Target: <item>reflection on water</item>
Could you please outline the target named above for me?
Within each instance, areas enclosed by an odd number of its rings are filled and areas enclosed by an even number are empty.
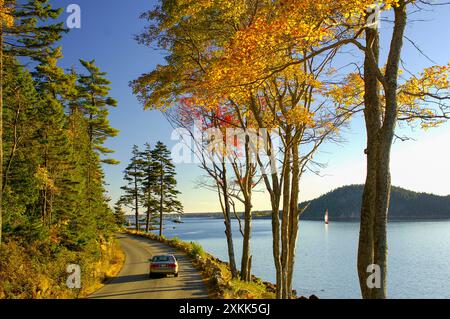
[[[396,298],[450,298],[450,221],[439,221],[437,222],[395,222],[390,224],[388,229],[389,243],[389,297]],[[333,222],[326,226],[323,222],[307,221],[300,221],[295,270],[294,288],[302,295],[315,294],[322,298],[360,298],[359,288],[356,271],[356,258],[359,228],[359,224],[350,222]],[[174,224],[169,221],[164,234],[170,238],[176,236],[185,241],[198,241],[209,252],[223,260],[227,260],[227,254],[223,220],[218,219],[202,218],[185,218],[183,224]],[[252,239],[253,269],[254,274],[266,280],[275,282],[275,276],[272,255],[271,225],[270,220],[259,219],[254,221]],[[233,223],[234,231],[236,255],[240,257],[242,241],[237,223]]]

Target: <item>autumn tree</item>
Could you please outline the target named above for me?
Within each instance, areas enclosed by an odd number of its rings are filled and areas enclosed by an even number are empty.
[[[300,65],[313,58],[328,53],[335,54],[345,45],[351,44],[362,51],[364,56],[363,97],[368,145],[366,150],[368,171],[361,213],[361,226],[358,263],[358,270],[363,298],[386,298],[387,258],[386,221],[390,187],[389,166],[391,145],[394,137],[397,120],[404,119],[411,122],[417,119],[426,127],[438,125],[448,118],[448,110],[446,106],[448,66],[435,66],[427,69],[421,74],[405,81],[406,88],[402,90],[399,79],[400,71],[400,59],[408,13],[407,8],[414,5],[414,1],[381,1],[377,3],[370,1],[292,1],[260,2],[250,22],[243,27],[234,19],[234,25],[238,30],[232,40],[227,41],[223,51],[219,53],[218,68],[212,68],[205,82],[211,83],[210,79],[220,78],[223,87],[232,88],[237,86],[246,87],[257,85],[295,65]],[[220,9],[226,7],[227,1],[195,3],[188,0],[182,1],[174,19],[184,18],[183,23],[200,21],[220,16]],[[379,60],[379,33],[376,13],[393,10],[394,22],[391,43],[386,64],[381,64]],[[374,263],[380,265],[382,270],[382,288],[369,290],[366,284],[367,267]],[[240,1],[234,6],[241,14],[251,1]],[[277,55],[287,49],[294,53],[278,60]],[[365,45],[360,39],[365,34]],[[346,95],[350,92],[340,91]],[[400,116],[403,111],[407,113]]]
[[[196,109],[192,108],[190,100],[186,98],[181,100],[179,105],[165,112],[166,117],[173,126],[183,130],[185,136],[181,136],[183,145],[187,147],[189,152],[193,153],[196,161],[201,169],[206,173],[206,177],[198,181],[200,186],[211,191],[217,192],[221,210],[224,218],[225,234],[227,244],[228,260],[233,278],[238,278],[239,274],[237,266],[232,226],[232,218],[234,217],[239,221],[240,231],[243,236],[243,252],[244,264],[246,271],[241,272],[241,278],[249,273],[250,245],[250,229],[251,223],[246,222],[243,230],[240,218],[236,212],[234,198],[242,200],[236,188],[236,178],[233,173],[233,168],[229,163],[229,158],[233,158],[236,168],[241,172],[240,168],[237,163],[238,160],[234,150],[229,146],[235,145],[227,135],[227,128],[235,127],[231,116],[225,108],[218,107],[214,110]],[[247,206],[246,217],[251,213],[251,197],[246,197]],[[247,184],[244,181],[241,185]]]
[[[327,34],[326,30],[319,29],[316,37],[304,41],[298,46],[286,47],[273,52],[264,50],[273,41],[262,32],[269,24],[257,16],[261,13],[270,16],[279,4],[262,1],[238,1],[231,11],[228,1],[194,3],[190,1],[182,1],[177,5],[163,1],[162,6],[146,15],[154,24],[138,39],[143,43],[148,44],[154,41],[170,53],[167,59],[167,65],[159,66],[152,72],[144,75],[132,84],[136,93],[146,107],[166,109],[177,102],[178,97],[193,96],[194,106],[213,110],[219,105],[230,103],[234,108],[233,113],[244,120],[239,123],[245,128],[245,121],[251,121],[256,129],[266,129],[264,153],[270,158],[269,170],[259,159],[258,163],[271,199],[273,235],[273,253],[277,276],[277,297],[289,298],[292,293],[292,283],[298,220],[301,213],[298,209],[299,179],[319,147],[326,139],[335,137],[337,129],[348,117],[343,110],[336,110],[325,103],[314,102],[317,96],[327,88],[318,76],[326,72],[327,66],[335,53],[328,54],[318,61],[307,60],[282,69],[279,75],[272,74],[259,78],[269,68],[268,63],[289,63],[293,57],[302,54],[321,37]],[[272,128],[282,140],[282,147],[278,148],[273,144]],[[316,19],[307,8],[313,3],[308,3],[296,9],[301,12],[308,11],[311,18]],[[259,49],[258,61],[249,57],[247,51],[252,53]],[[277,154],[281,154],[282,167],[278,167]],[[293,8],[281,6],[280,11],[286,12]],[[306,18],[299,32],[307,27]],[[286,23],[275,26],[282,31]],[[280,222],[279,215],[280,209],[283,213]]]

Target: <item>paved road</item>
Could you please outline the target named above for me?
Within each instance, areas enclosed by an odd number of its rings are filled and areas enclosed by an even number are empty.
[[[144,238],[126,234],[116,235],[126,255],[125,263],[119,275],[95,293],[89,296],[89,298],[102,299],[157,299],[208,298],[207,288],[202,279],[200,274],[192,265],[188,258],[183,254],[161,243]],[[148,259],[153,255],[164,253],[171,253],[175,255],[180,265],[179,277],[170,276],[163,278],[148,278]]]

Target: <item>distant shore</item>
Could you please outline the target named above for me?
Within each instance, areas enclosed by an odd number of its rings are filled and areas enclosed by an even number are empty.
[[[413,217],[406,216],[402,217],[397,217],[395,218],[389,218],[389,222],[404,222],[409,221],[413,222],[424,221],[446,221],[450,220],[450,218],[444,217],[433,217],[420,218],[415,216]],[[187,213],[183,215],[183,218],[204,218],[219,219],[223,218],[223,214],[219,212],[213,213]],[[330,222],[359,222],[359,218],[347,218],[349,217],[342,218],[338,218],[331,216],[330,218]],[[253,217],[253,219],[271,219],[270,212],[266,213],[257,212]],[[300,217],[300,220],[309,221],[323,221],[323,218]],[[233,215],[231,218],[236,219]],[[241,218],[241,214],[237,215]]]

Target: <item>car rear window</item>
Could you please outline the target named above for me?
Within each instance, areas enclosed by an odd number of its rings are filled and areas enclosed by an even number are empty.
[[[157,256],[153,257],[152,261],[155,262],[173,262],[174,260],[175,259],[171,256]]]

